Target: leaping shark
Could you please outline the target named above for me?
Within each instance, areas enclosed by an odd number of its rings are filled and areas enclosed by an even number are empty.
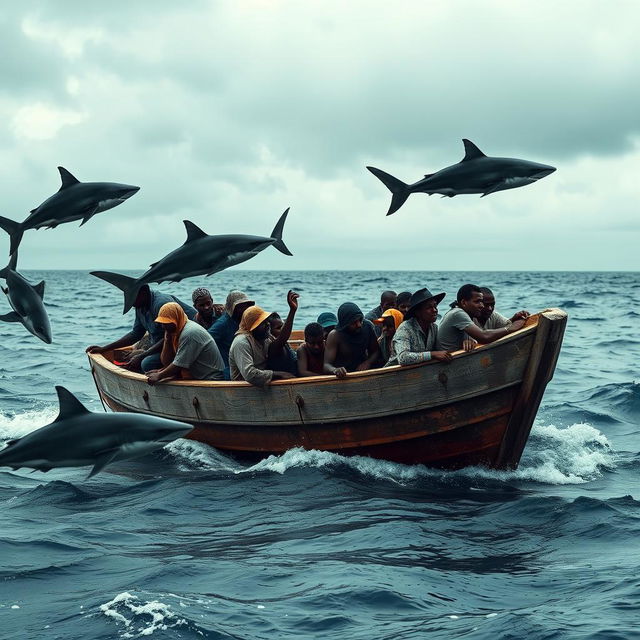
[[[245,235],[208,235],[193,223],[187,220],[183,221],[187,232],[187,237],[184,244],[150,266],[148,270],[138,278],[134,278],[115,273],[93,270],[91,274],[106,281],[122,290],[124,294],[124,315],[133,306],[139,289],[144,285],[154,282],[158,283],[166,281],[178,282],[185,278],[201,275],[210,275],[250,259],[269,246],[273,246],[285,255],[292,255],[282,240],[282,231],[290,208],[286,208],[269,237],[264,237]]]
[[[412,193],[422,192],[431,195],[437,193],[447,197],[452,197],[456,195],[481,193],[483,197],[497,191],[515,188],[530,184],[554,172],[556,168],[551,166],[514,158],[488,157],[473,143],[467,139],[463,139],[465,150],[465,156],[459,163],[444,168],[433,174],[426,174],[424,178],[412,184],[407,184],[387,173],[374,167],[367,166],[368,170],[383,182],[392,193],[392,199],[387,215],[391,215],[398,210]]]
[[[60,224],[82,219],[80,227],[96,214],[117,206],[139,191],[140,187],[131,185],[107,182],[80,182],[68,171],[62,167],[58,167],[62,182],[60,189],[36,208],[31,211],[29,216],[21,223],[0,216],[0,227],[10,235],[10,255],[16,251],[21,241],[24,231],[29,229],[54,228]]]
[[[91,412],[70,392],[62,386],[55,386],[59,402],[59,414],[54,421],[16,440],[10,440],[0,454],[0,466],[7,466],[16,469],[24,467],[46,472],[53,468],[89,466],[93,467],[88,477],[92,477],[111,462],[138,457],[160,448],[190,432],[194,427],[189,424],[149,415],[130,413],[107,413],[103,414]]]
[[[20,322],[32,334],[48,344],[52,343],[52,337],[49,319],[43,301],[45,285],[44,280],[34,286],[25,279],[16,269],[18,255],[16,251],[11,257],[8,265],[0,271],[0,278],[5,279],[6,287],[0,287],[7,297],[13,311],[0,316],[0,321],[9,322]]]

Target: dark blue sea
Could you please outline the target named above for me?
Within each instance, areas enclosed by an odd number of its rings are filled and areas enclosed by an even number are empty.
[[[230,288],[242,288],[267,309],[286,312],[286,292],[291,287],[301,294],[296,329],[349,299],[368,310],[376,305],[382,289],[447,291],[446,304],[465,281],[492,287],[501,313],[559,307],[570,313],[563,349],[517,472],[498,472],[476,467],[452,472],[296,449],[249,467],[202,444],[180,440],[152,456],[112,465],[89,481],[87,468],[53,470],[46,473],[0,469],[0,638],[93,639],[132,638],[234,639],[343,638],[352,640],[433,638],[640,639],[640,273],[256,272],[236,270],[159,288],[189,300],[192,288],[207,284],[221,302]],[[51,422],[58,413],[54,384],[67,385],[93,412],[102,410],[83,349],[90,344],[104,344],[128,332],[133,318],[121,315],[122,297],[115,289],[79,270],[24,273],[34,283],[44,278],[55,343],[46,346],[17,324],[0,324],[0,444]],[[10,310],[0,295],[0,314]]]

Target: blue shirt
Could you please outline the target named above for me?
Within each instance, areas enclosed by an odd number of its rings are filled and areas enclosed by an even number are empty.
[[[239,323],[225,312],[208,330],[215,341],[225,364],[226,369],[229,370],[229,353],[231,345],[239,328]]]
[[[134,341],[141,340],[146,330],[149,334],[153,345],[164,338],[164,331],[162,326],[154,321],[158,317],[160,308],[166,303],[177,302],[182,308],[190,320],[194,320],[197,312],[194,308],[180,300],[175,296],[163,293],[156,290],[150,289],[151,299],[151,303],[149,308],[145,310],[137,308],[135,310],[136,315],[132,331]]]

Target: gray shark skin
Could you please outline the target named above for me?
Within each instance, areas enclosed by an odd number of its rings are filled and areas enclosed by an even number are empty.
[[[520,187],[534,182],[554,172],[556,167],[520,159],[512,158],[488,157],[469,140],[463,139],[465,150],[465,157],[459,163],[447,167],[425,177],[413,184],[408,184],[375,167],[367,166],[368,170],[382,181],[392,193],[392,199],[387,215],[391,215],[400,208],[412,193],[440,194],[444,197],[453,197],[457,195],[482,193],[482,197],[498,191]]]
[[[154,282],[159,283],[166,281],[178,282],[186,278],[201,275],[211,275],[250,259],[269,246],[273,246],[285,255],[292,255],[282,240],[282,232],[289,209],[287,207],[274,228],[270,237],[264,237],[245,235],[208,235],[193,223],[187,220],[183,221],[187,232],[187,238],[184,244],[150,266],[146,272],[137,278],[133,278],[115,273],[93,270],[91,274],[110,283],[122,290],[124,294],[124,315],[132,307],[141,286]]]
[[[105,182],[80,182],[72,174],[62,167],[58,167],[62,182],[60,189],[36,208],[31,211],[29,216],[21,223],[0,216],[0,225],[10,236],[10,255],[16,251],[21,241],[24,231],[29,229],[54,228],[60,224],[77,220],[82,220],[80,227],[96,214],[117,206],[139,191],[140,187],[124,184]]]
[[[138,457],[158,449],[190,432],[194,427],[189,424],[148,415],[129,413],[92,413],[70,392],[62,386],[56,386],[60,407],[58,416],[55,421],[18,439],[9,441],[0,454],[0,465],[18,469],[24,467],[46,472],[53,468],[93,466],[88,478],[93,476],[111,462]]]
[[[0,277],[5,279],[6,287],[0,287],[5,294],[13,311],[0,316],[0,321],[9,322],[20,322],[32,334],[48,344],[52,343],[52,337],[49,319],[43,301],[45,281],[42,281],[35,286],[28,282],[21,274],[16,271],[17,257],[18,255],[16,251],[11,257],[9,264],[4,269],[0,270]]]

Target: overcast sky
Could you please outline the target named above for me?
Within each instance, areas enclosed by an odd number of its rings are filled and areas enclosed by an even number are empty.
[[[112,181],[140,185],[141,191],[121,206],[95,216],[81,229],[76,221],[53,230],[27,231],[21,246],[19,268],[143,269],[185,241],[184,218],[193,221],[209,234],[240,233],[268,236],[284,208],[291,207],[283,238],[295,256],[289,258],[270,248],[245,265],[249,269],[640,270],[640,219],[638,212],[640,169],[640,2],[631,1],[445,1],[243,0],[178,3],[164,0],[92,2],[4,2],[0,14],[2,53],[0,92],[0,214],[19,221],[61,186],[56,166],[63,165],[81,181]],[[557,166],[557,172],[532,185],[487,196],[465,195],[451,199],[415,193],[395,215],[386,217],[390,193],[364,166],[375,165],[409,183],[463,158],[462,138],[472,139],[487,155],[517,157]],[[0,267],[8,252],[8,237],[0,231]]]

